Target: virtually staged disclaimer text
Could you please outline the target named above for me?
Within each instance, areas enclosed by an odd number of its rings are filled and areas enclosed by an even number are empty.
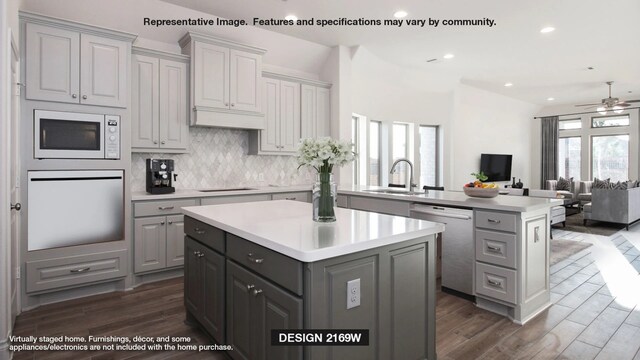
[[[191,344],[191,338],[180,336],[149,337],[139,336],[132,337],[120,336],[94,336],[90,335],[88,336],[11,336],[9,350],[14,352],[31,351],[195,351],[199,352],[208,351],[227,351],[232,350],[232,346],[228,345],[206,344]]]
[[[497,25],[495,20],[486,17],[479,19],[436,19],[432,18],[424,19],[377,19],[355,18],[319,19],[314,18],[293,20],[279,19],[268,18],[270,19],[254,18],[251,24],[243,19],[224,19],[220,18],[212,19],[199,18],[195,19],[190,18],[182,19],[153,19],[145,17],[142,22],[146,26],[200,26],[237,27],[250,25],[257,26],[312,26],[325,27],[348,26],[368,26],[403,27],[431,27],[435,28],[441,26],[445,27],[452,26],[474,26],[493,27]]]

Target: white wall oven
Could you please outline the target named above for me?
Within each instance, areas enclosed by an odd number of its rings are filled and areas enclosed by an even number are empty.
[[[40,110],[34,110],[34,158],[41,159],[120,159],[120,117],[116,115],[93,114]]]
[[[120,240],[124,240],[124,170],[74,170],[72,171],[28,171],[28,251],[38,250]]]

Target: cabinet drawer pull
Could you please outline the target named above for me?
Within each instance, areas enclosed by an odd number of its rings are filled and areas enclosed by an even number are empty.
[[[194,232],[197,234],[205,234],[205,230],[201,230],[201,229],[196,227],[195,229],[194,227]]]
[[[494,252],[502,253],[502,252],[500,248],[495,246],[487,245],[487,250]]]
[[[263,258],[254,258],[254,254],[253,253],[249,253],[248,255],[247,253],[247,257],[249,261],[257,264],[261,264],[264,260]]]
[[[294,197],[286,197],[285,200],[296,200],[296,198]]]
[[[199,254],[202,254],[198,251],[194,251],[193,254],[194,256],[199,257]]]
[[[157,208],[160,210],[170,210],[174,209],[174,206],[161,206]]]
[[[255,289],[255,285],[251,284],[249,284],[245,287],[247,287],[247,291],[248,289],[249,291],[253,289],[254,287]]]
[[[488,278],[487,282],[489,285],[502,288],[502,284],[501,282],[489,279]]]
[[[70,273],[81,273],[89,271],[92,268],[88,267],[84,267],[86,268],[74,269],[70,270]]]
[[[259,294],[263,292],[263,290],[259,289],[254,289],[252,292],[253,296],[257,296]]]
[[[535,243],[539,242],[540,238],[539,232],[539,228],[541,227],[537,226],[534,229],[534,243]]]
[[[205,256],[205,254],[200,252],[199,253],[197,256],[199,258],[201,258]]]
[[[498,220],[492,219],[488,219],[486,220],[490,223],[492,223],[498,224],[502,221]]]

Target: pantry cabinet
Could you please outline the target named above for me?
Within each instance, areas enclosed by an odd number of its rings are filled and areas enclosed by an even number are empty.
[[[85,25],[51,19],[32,14],[21,13],[21,17],[25,22],[26,89],[26,98],[30,100],[38,100],[90,105],[127,108],[128,99],[128,65],[131,42],[135,39],[135,35],[90,27]]]
[[[188,57],[156,51],[134,48],[132,63],[132,125],[131,129],[132,139],[132,152],[186,152],[188,148],[189,129],[188,122]]]

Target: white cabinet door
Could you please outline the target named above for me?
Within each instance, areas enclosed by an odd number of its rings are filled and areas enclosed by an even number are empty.
[[[264,83],[265,93],[264,110],[265,112],[266,128],[260,131],[260,151],[279,151],[280,133],[280,80],[265,79]]]
[[[161,59],[159,64],[160,84],[159,82],[160,106],[160,147],[172,149],[186,149],[188,142],[188,134],[189,128],[187,120],[188,114],[187,75],[188,77],[187,64],[179,62],[166,60]]]
[[[286,152],[295,152],[300,138],[300,84],[286,81],[280,81],[280,150]]]
[[[316,138],[316,87],[314,86],[303,84],[301,87],[301,138]]]
[[[261,65],[261,55],[235,50],[230,50],[230,109],[237,110],[259,112],[261,108],[260,83],[262,66]]]
[[[80,35],[76,32],[27,23],[26,28],[26,77],[26,99],[74,103],[79,103],[80,99],[79,92],[79,85],[80,67],[79,63],[80,53]]]
[[[132,147],[140,147],[144,148],[157,147],[159,140],[159,84],[158,73],[159,61],[157,58],[140,55],[133,55],[132,68],[132,97],[131,112],[132,116],[131,135]]]
[[[330,136],[331,108],[331,94],[330,89],[318,87],[316,90],[316,132],[315,137],[323,137]]]
[[[230,67],[229,60],[229,49],[227,48],[195,41],[194,48],[194,72],[197,76],[194,77],[194,105],[218,108],[229,108],[229,71]]]
[[[167,248],[166,253],[166,267],[181,266],[184,264],[184,215],[175,215],[173,216],[167,216],[167,233],[166,237],[167,239],[166,244]]]
[[[141,272],[162,269],[166,267],[166,217],[155,217],[136,219],[134,221],[134,269],[136,273]]]
[[[83,33],[80,38],[81,44],[81,87],[81,103],[91,105],[121,107],[127,107],[127,69],[128,47],[126,42],[89,35]]]

